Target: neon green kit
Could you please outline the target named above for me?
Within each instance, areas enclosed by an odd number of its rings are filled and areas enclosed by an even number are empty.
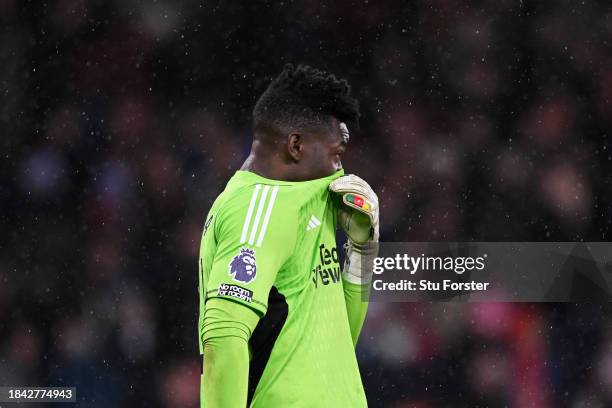
[[[328,190],[329,183],[344,174],[341,170],[325,178],[300,182],[270,180],[251,172],[239,171],[231,178],[222,194],[215,201],[207,217],[200,249],[199,281],[200,291],[199,346],[203,353],[203,322],[207,299],[223,298],[242,304],[256,311],[261,317],[249,341],[249,388],[248,403],[250,407],[363,407],[367,405],[356,359],[345,299],[347,282],[343,281],[335,240],[337,202]]]

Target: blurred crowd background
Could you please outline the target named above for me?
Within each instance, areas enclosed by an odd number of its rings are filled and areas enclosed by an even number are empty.
[[[197,253],[205,215],[213,200],[245,158],[250,146],[250,111],[257,98],[286,62],[306,62],[348,79],[361,102],[363,119],[344,160],[346,170],[366,178],[380,195],[383,241],[609,241],[611,232],[612,170],[612,7],[605,1],[350,1],[322,4],[309,0],[271,2],[92,0],[61,0],[50,2],[0,0],[0,229],[0,385],[76,385],[81,407],[196,407],[200,373],[196,331],[197,303]],[[357,352],[371,407],[422,408],[451,407],[612,407],[612,310],[607,304],[442,304],[372,303]]]

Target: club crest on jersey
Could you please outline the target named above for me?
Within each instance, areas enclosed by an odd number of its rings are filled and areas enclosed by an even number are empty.
[[[229,273],[235,281],[241,282],[247,284],[254,280],[256,277],[256,266],[255,251],[244,247],[240,249],[240,253],[233,258],[229,265]]]

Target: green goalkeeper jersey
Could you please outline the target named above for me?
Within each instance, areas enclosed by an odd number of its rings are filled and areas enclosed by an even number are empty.
[[[199,346],[202,354],[203,319],[207,299],[219,297],[240,303],[255,310],[262,316],[249,341],[250,358],[248,399],[250,407],[363,407],[367,405],[354,350],[343,292],[343,282],[335,238],[336,204],[328,190],[329,183],[344,174],[342,170],[325,178],[300,182],[270,180],[251,172],[239,171],[231,178],[222,194],[215,201],[207,217],[200,248],[199,283],[200,298],[199,323]]]

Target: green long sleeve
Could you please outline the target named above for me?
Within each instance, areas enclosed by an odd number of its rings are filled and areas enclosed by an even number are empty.
[[[355,284],[343,279],[343,287],[346,306],[353,345],[356,346],[366,315],[369,303],[366,299],[369,299],[370,288],[370,284]],[[361,299],[363,295],[366,300]]]
[[[248,341],[259,319],[259,315],[253,310],[248,307],[227,299],[213,298],[207,301],[204,317],[203,334],[203,346],[204,372],[201,379],[201,407],[210,408],[245,408],[247,403],[249,367],[249,358]]]

